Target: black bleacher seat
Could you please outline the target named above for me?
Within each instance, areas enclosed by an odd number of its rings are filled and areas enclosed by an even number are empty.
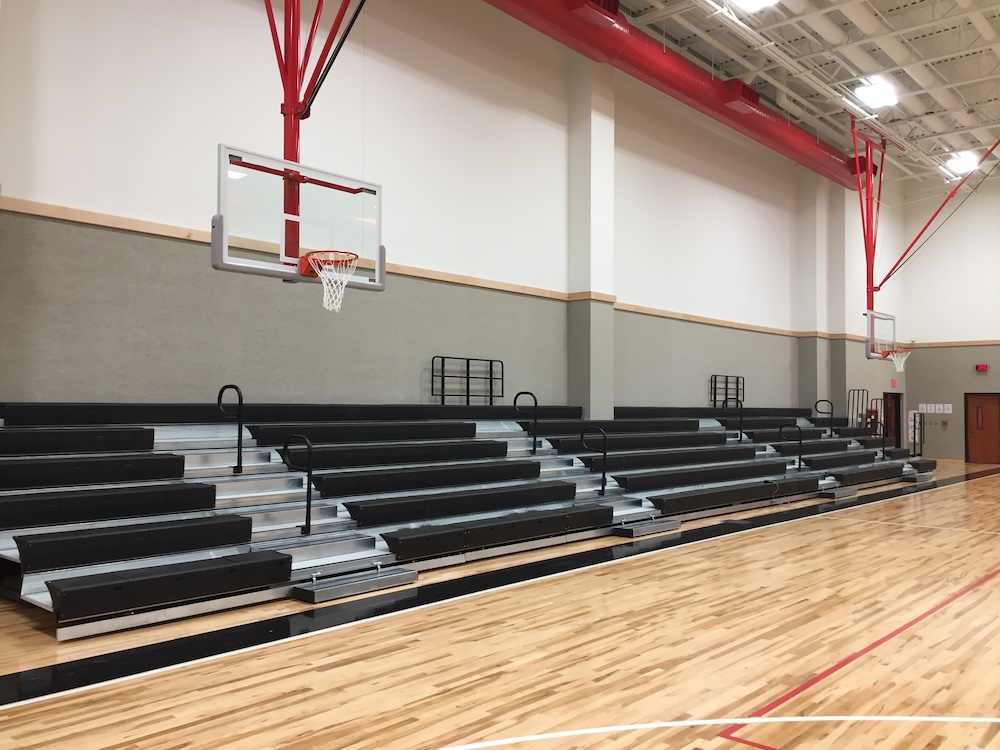
[[[850,440],[824,439],[817,440],[802,440],[801,448],[803,456],[846,451],[849,445]],[[775,451],[785,456],[797,456],[800,446],[798,442],[769,442]]]
[[[834,430],[835,434],[843,438],[858,438],[871,437],[871,430],[864,427],[850,427],[845,426],[841,427],[835,427]]]
[[[874,463],[877,451],[854,450],[841,453],[822,454],[803,457],[803,462],[812,469],[826,469],[845,466],[857,466]]]
[[[25,573],[73,567],[249,543],[252,529],[252,518],[226,515],[211,517],[60,532],[13,536],[20,555],[21,570]]]
[[[844,486],[852,485],[898,478],[902,478],[904,464],[893,462],[875,466],[834,471],[830,472],[831,476]]]
[[[745,416],[741,419],[736,416],[731,415],[727,417],[719,420],[727,430],[733,430],[739,429],[741,424],[744,431],[753,429],[758,430],[762,430],[779,429],[784,426],[791,426],[796,424],[797,420],[793,417],[749,417]]]
[[[594,454],[581,455],[579,459],[593,471],[601,471],[605,466],[609,472],[641,468],[749,460],[753,459],[756,452],[756,446],[750,442],[742,445],[713,446],[699,448],[659,451],[623,452],[609,453],[605,462],[602,455]]]
[[[886,447],[884,451],[884,458],[888,460],[903,460],[909,458],[910,452],[908,448],[902,447]]]
[[[139,451],[152,449],[154,440],[154,429],[138,427],[107,427],[15,428],[5,427],[0,429],[0,455],[36,455],[54,453],[82,453],[106,451]]]
[[[531,511],[512,514],[498,518],[477,520],[464,523],[427,526],[397,530],[381,534],[392,552],[401,560],[408,561],[454,554],[488,547],[546,537],[610,525],[613,517],[613,507],[594,504],[587,504],[556,510]]]
[[[548,503],[573,501],[576,493],[576,484],[572,482],[555,481],[521,483],[499,487],[420,495],[344,502],[344,506],[361,527],[424,520],[471,513],[497,511]]]
[[[685,431],[675,432],[621,434],[608,433],[608,450],[646,449],[692,447],[727,444],[728,436],[722,430],[706,431],[689,432]],[[578,433],[577,435],[547,437],[548,441],[561,453],[582,453],[586,451]],[[603,439],[599,434],[588,434],[587,439],[589,450],[600,449]]]
[[[337,497],[395,491],[523,479],[537,478],[540,474],[540,463],[532,461],[503,460],[499,461],[474,461],[460,464],[396,469],[352,470],[327,474],[314,474],[314,485],[324,497]]]
[[[791,429],[786,429],[783,436],[779,429],[744,429],[744,433],[755,443],[767,443],[784,442],[795,439],[796,443],[800,435],[798,431]],[[810,440],[817,440],[823,438],[824,430],[817,428],[801,428],[801,437],[803,441]]]
[[[84,522],[205,510],[215,508],[216,489],[214,485],[176,482],[142,486],[26,493],[0,497],[0,529],[8,529]]]
[[[633,419],[611,420],[538,420],[538,436],[558,435],[579,435],[586,427],[596,427],[604,429],[608,433],[635,433],[697,431],[699,427],[699,419]],[[518,420],[518,424],[530,434],[534,426],[532,420]]]
[[[825,429],[831,427],[831,426],[835,428],[848,426],[848,417],[833,417],[825,415],[810,416],[810,421],[817,426]]]
[[[344,443],[378,441],[422,440],[437,439],[469,439],[475,437],[476,427],[474,422],[442,421],[420,422],[366,422],[249,424],[247,428],[260,446],[282,446],[291,435],[303,435],[314,443]]]
[[[751,502],[794,495],[818,492],[819,478],[815,477],[793,477],[733,486],[684,491],[649,497],[649,501],[666,515],[687,513],[723,507],[746,502]]]
[[[711,419],[716,419],[724,417],[734,417],[736,410],[735,406],[728,410],[721,407],[669,407],[623,406],[615,407],[614,411],[615,419],[671,418],[670,417],[682,418],[689,417]],[[808,418],[812,416],[812,409],[795,407],[745,407],[742,411],[744,417],[797,417]]]
[[[507,455],[507,443],[503,441],[469,440],[362,445],[313,446],[312,457],[314,469],[324,469],[395,464],[419,463],[503,457]],[[308,460],[305,447],[289,447],[290,465],[303,468]],[[284,459],[288,460],[283,451],[279,451]]]
[[[923,473],[935,470],[937,465],[937,461],[933,459],[917,458],[910,458],[908,462],[915,471],[919,473]]]
[[[81,484],[102,483],[178,478],[182,477],[184,472],[184,456],[171,454],[136,453],[119,455],[51,456],[32,458],[10,457],[0,458],[0,489],[13,489]]]
[[[163,424],[231,422],[230,418],[221,415],[216,403],[48,403],[0,402],[0,416],[8,426],[146,424]],[[244,423],[391,421],[440,420],[510,420],[520,416],[512,405],[410,404],[270,404],[248,403],[243,406]],[[576,419],[582,418],[582,407],[539,405],[539,418]]]
[[[291,573],[292,556],[277,552],[261,551],[212,559],[50,581],[46,583],[51,595],[57,623],[169,605],[208,597],[221,596],[289,581]]]
[[[736,464],[694,468],[684,468],[642,472],[631,474],[612,476],[627,492],[631,492],[699,484],[717,483],[763,476],[784,475],[788,463],[783,459],[745,462]]]

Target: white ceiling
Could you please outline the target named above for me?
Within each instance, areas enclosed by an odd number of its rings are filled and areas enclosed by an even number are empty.
[[[762,101],[828,142],[851,152],[850,113],[862,114],[844,102],[845,98],[874,117],[866,121],[902,146],[889,149],[886,179],[940,183],[947,178],[939,169],[955,152],[970,151],[981,157],[1000,136],[1000,0],[782,0],[776,6],[751,14],[724,0],[621,0],[621,10],[634,26],[722,78],[740,78],[758,91]],[[899,104],[876,111],[864,106],[853,91],[871,75],[881,75],[897,88]],[[984,171],[998,163],[991,159],[984,166]]]

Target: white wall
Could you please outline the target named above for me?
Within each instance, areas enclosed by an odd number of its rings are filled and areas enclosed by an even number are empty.
[[[955,212],[898,273],[895,282],[907,289],[905,313],[897,328],[905,327],[907,341],[912,338],[919,342],[995,341],[1000,339],[1000,199],[1000,180],[990,179],[959,206],[965,194],[960,194],[949,203],[931,229],[940,224],[941,219]],[[912,189],[905,210],[906,245],[910,243],[953,185],[942,185],[930,194]]]
[[[620,74],[616,94],[616,292],[620,301],[678,312],[785,329],[794,328],[791,299],[796,211],[794,164],[664,96],[652,95],[648,87]]]
[[[566,102],[568,51],[483,3],[464,0],[381,0],[368,5],[319,96],[311,118],[303,122],[301,162],[384,185],[384,239],[391,262],[512,283],[566,290]],[[282,148],[281,90],[263,4],[257,0],[92,0],[86,3],[61,0],[5,0],[0,38],[0,181],[7,196],[205,230],[215,209],[215,153],[218,142],[280,157]],[[512,252],[531,261],[510,263]]]

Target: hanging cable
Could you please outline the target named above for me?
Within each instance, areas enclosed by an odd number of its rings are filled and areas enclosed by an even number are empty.
[[[993,173],[1000,164],[998,160],[983,178],[959,203],[955,208],[918,246],[914,248],[904,260],[884,279],[881,286],[884,286],[914,256],[959,210],[962,206],[985,182]]]

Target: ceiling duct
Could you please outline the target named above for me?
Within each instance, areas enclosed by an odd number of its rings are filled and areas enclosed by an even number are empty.
[[[594,61],[606,63],[699,111],[805,167],[847,188],[857,189],[857,179],[852,172],[853,158],[789,121],[782,115],[760,104],[732,94],[731,83],[718,78],[630,26],[621,14],[612,14],[609,8],[615,4],[597,0],[485,0],[491,5]],[[607,21],[595,25],[593,13],[600,13]],[[584,14],[584,2],[593,5]]]

